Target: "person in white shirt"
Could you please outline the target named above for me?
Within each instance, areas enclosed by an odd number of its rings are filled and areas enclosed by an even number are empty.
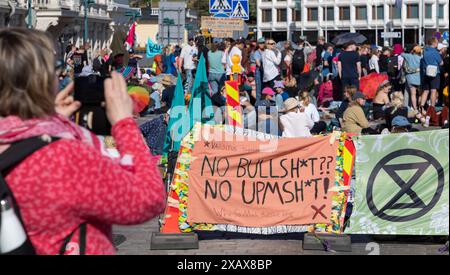
[[[189,44],[183,47],[180,56],[181,61],[179,70],[182,71],[183,68],[184,70],[186,75],[185,92],[190,94],[193,83],[193,72],[196,68],[196,64],[198,53],[197,47],[195,45],[194,40],[195,39],[191,38],[189,40]]]
[[[287,138],[310,137],[312,136],[310,130],[314,127],[314,123],[306,113],[299,108],[299,102],[294,98],[289,98],[284,102],[285,108],[285,114],[280,117],[282,136]]]
[[[317,108],[314,104],[311,103],[312,100],[310,96],[308,91],[302,91],[300,94],[300,107],[310,119],[314,122],[314,126],[311,130],[312,135],[313,134],[318,134],[326,130],[327,126],[325,122],[320,120],[320,115]]]
[[[379,62],[379,57],[381,53],[378,48],[372,50],[371,57],[369,61],[369,69],[370,69],[369,73],[376,72],[376,73],[380,73]]]
[[[243,69],[241,65],[242,59],[242,50],[244,49],[245,45],[245,40],[241,39],[240,39],[236,41],[234,46],[231,46],[231,49],[227,55],[226,69],[226,73],[228,77],[231,75],[232,75],[232,68],[233,64],[231,58],[235,55],[239,56],[240,58],[239,66],[241,67],[241,73],[243,73]]]
[[[263,78],[263,82],[265,87],[272,87],[274,80],[278,79],[280,75],[279,66],[282,60],[282,55],[280,51],[276,48],[276,44],[274,40],[268,40],[266,45],[266,49],[264,52],[262,57],[263,61],[264,74]]]

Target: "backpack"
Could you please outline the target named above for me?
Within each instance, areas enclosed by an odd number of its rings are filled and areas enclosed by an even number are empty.
[[[11,208],[14,212],[16,220],[18,220],[20,224],[19,225],[25,234],[25,240],[14,249],[4,252],[0,251],[0,255],[35,255],[36,253],[35,249],[32,244],[29,237],[26,233],[24,223],[14,195],[5,180],[6,176],[15,166],[38,150],[53,142],[58,140],[58,138],[51,138],[50,142],[44,141],[43,137],[34,137],[12,143],[10,147],[0,154],[0,200],[2,201],[7,200],[10,204]],[[66,249],[76,230],[79,229],[80,235],[80,255],[85,254],[86,240],[86,223],[83,223],[68,236],[64,240],[63,244],[60,249],[59,254],[62,255],[65,253]],[[6,212],[1,212],[0,208],[0,229],[1,227],[0,236],[6,232],[3,232],[2,223],[6,221],[2,219]],[[17,232],[17,227],[11,230]],[[11,221],[11,215],[9,215],[9,221]],[[0,241],[0,247],[2,247],[1,240]],[[12,221],[8,223],[13,225]]]
[[[297,49],[299,50],[295,50],[292,60],[292,70],[293,75],[301,75],[304,70],[305,62],[305,58],[304,49]]]
[[[96,72],[100,72],[102,70],[102,66],[101,57],[97,57],[99,58],[94,59],[93,64],[93,70]]]
[[[387,72],[389,77],[395,79],[401,78],[400,77],[400,72],[398,64],[399,63],[398,56],[393,56],[388,59],[388,70]]]

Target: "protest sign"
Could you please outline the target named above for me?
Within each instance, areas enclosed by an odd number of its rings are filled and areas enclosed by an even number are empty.
[[[330,186],[334,185],[337,143],[330,144],[330,137],[322,137],[302,139],[279,139],[276,152],[260,151],[262,141],[255,140],[219,141],[205,137],[197,142],[192,153],[192,161],[189,172],[189,197],[187,209],[188,222],[195,223],[211,223],[215,224],[228,223],[245,226],[297,225],[319,223],[329,223],[331,211],[331,196]]]
[[[219,18],[203,16],[201,20],[201,28],[204,30],[209,30],[213,37],[222,38],[233,37],[233,31],[244,31],[244,22],[242,19],[234,18]]]
[[[350,227],[344,232],[355,234],[427,235],[449,235],[449,130],[436,130],[430,131],[413,133],[357,137],[354,141],[357,150],[356,157],[356,175],[355,198],[353,211],[350,221]]]

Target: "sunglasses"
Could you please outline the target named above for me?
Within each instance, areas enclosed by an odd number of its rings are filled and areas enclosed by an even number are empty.
[[[275,43],[268,43],[268,45],[275,45]]]

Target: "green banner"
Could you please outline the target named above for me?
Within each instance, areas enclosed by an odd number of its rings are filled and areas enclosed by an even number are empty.
[[[355,169],[356,180],[355,185],[353,213],[345,233],[356,234],[416,235],[449,235],[449,129],[445,130],[440,130],[411,133],[355,137],[354,140],[357,151]]]

